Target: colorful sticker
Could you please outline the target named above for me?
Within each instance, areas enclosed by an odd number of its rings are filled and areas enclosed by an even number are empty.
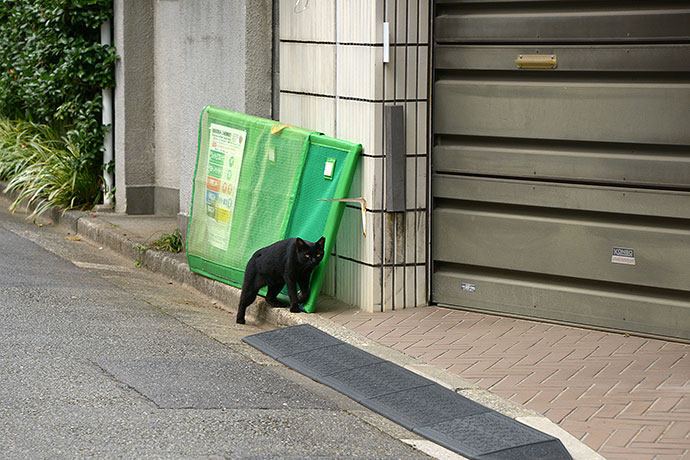
[[[208,223],[207,227],[209,242],[213,246],[222,250],[227,250],[229,242],[232,217],[235,205],[238,184],[246,137],[246,132],[217,124],[211,124],[210,129],[206,189],[207,187],[206,200]]]

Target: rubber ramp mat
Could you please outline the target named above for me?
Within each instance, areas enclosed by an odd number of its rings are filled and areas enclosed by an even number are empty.
[[[527,426],[485,407],[408,370],[343,342],[309,325],[300,325],[260,333],[245,337],[243,341],[299,372],[344,394],[365,406],[420,435],[468,458],[479,460],[573,460],[558,439]]]

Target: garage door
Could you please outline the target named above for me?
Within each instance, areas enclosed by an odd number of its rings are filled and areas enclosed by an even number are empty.
[[[432,97],[432,300],[442,304],[690,339],[690,9],[687,2],[623,2],[438,0],[434,8],[433,90]]]

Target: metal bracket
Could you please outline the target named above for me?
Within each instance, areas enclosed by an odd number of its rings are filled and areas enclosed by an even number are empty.
[[[557,66],[557,59],[556,55],[542,55],[537,54],[533,55],[519,55],[515,61],[515,63],[518,69],[555,69]]]

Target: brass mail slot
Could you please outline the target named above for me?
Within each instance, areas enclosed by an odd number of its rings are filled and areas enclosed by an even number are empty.
[[[518,69],[555,69],[557,66],[557,59],[556,55],[519,55],[515,61],[516,65]]]

